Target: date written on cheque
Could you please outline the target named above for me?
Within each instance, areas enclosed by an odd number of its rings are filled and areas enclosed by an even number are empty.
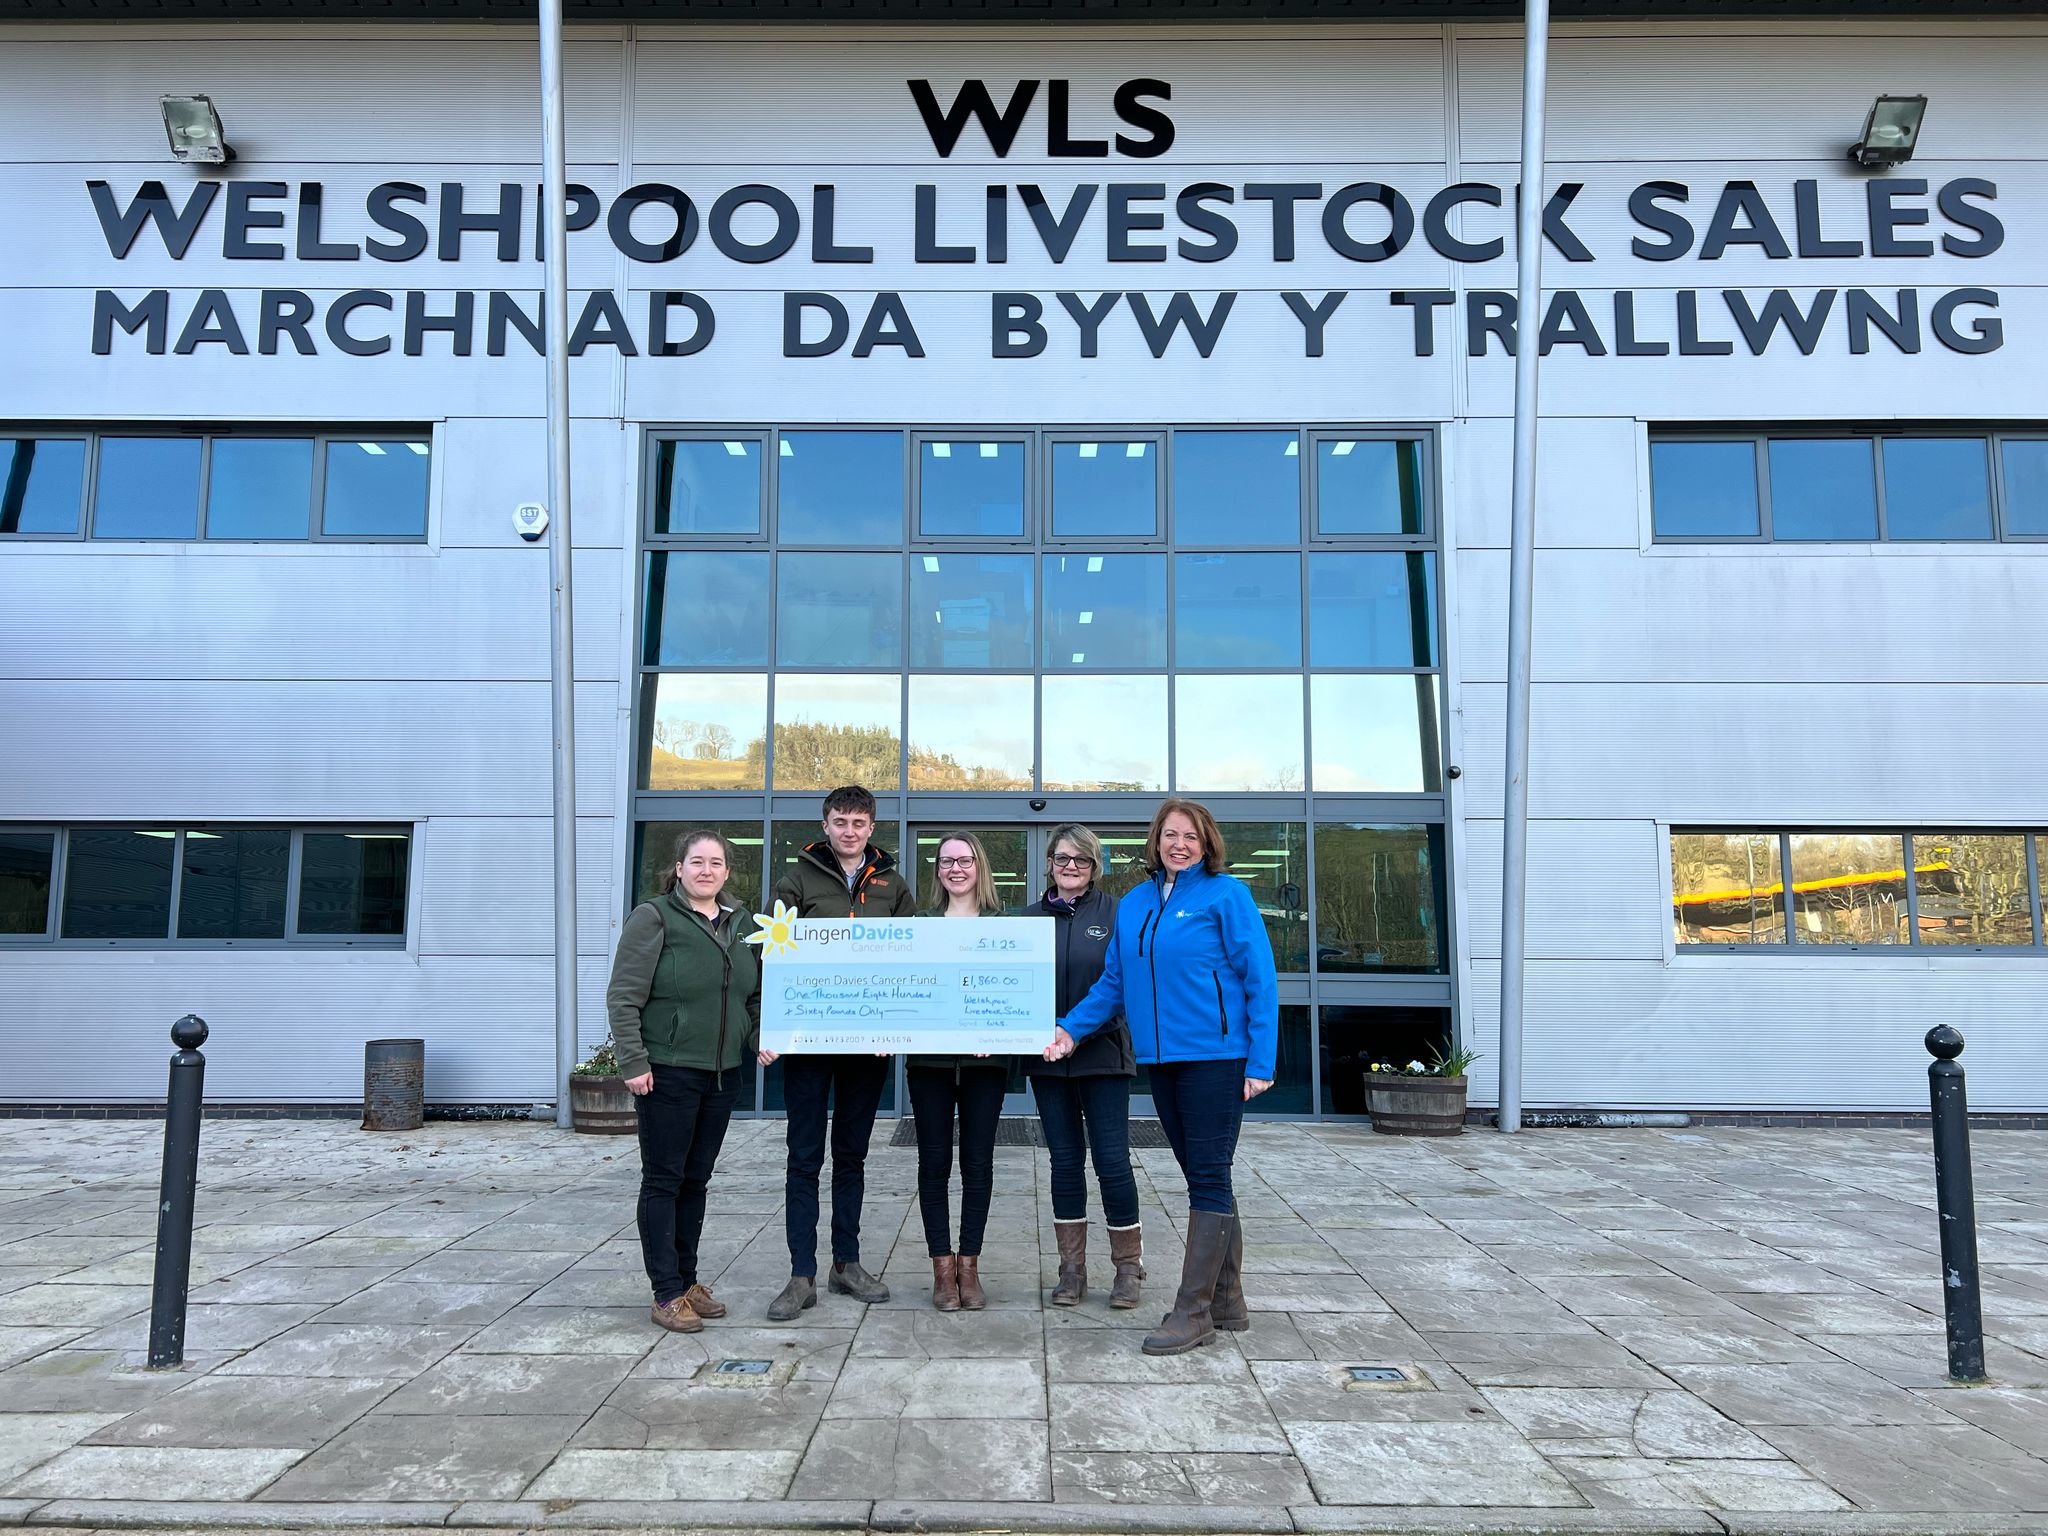
[[[1002,937],[985,936],[978,939],[972,948],[974,952],[1015,951],[1023,947],[1018,939]]]

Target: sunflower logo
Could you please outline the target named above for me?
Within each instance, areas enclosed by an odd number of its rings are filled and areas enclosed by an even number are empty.
[[[760,930],[747,936],[745,942],[762,946],[763,954],[782,954],[793,953],[797,946],[793,928],[799,914],[777,899],[772,914],[756,913],[754,919]]]

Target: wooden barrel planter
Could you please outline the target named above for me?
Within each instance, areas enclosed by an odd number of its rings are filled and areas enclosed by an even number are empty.
[[[1366,1075],[1367,1106],[1374,1132],[1391,1135],[1452,1136],[1463,1134],[1468,1082],[1464,1076],[1444,1078],[1375,1073]]]
[[[622,1077],[615,1075],[579,1075],[570,1076],[570,1102],[573,1131],[581,1133],[607,1135],[634,1134],[637,1130],[637,1119],[631,1095]]]

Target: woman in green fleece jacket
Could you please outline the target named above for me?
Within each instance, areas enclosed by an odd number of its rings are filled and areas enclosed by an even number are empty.
[[[717,831],[698,829],[680,835],[658,899],[635,906],[624,926],[607,994],[607,1010],[620,1071],[635,1099],[643,1171],[636,1213],[645,1266],[653,1291],[652,1321],[664,1328],[690,1334],[727,1311],[698,1278],[697,1261],[708,1183],[728,1127],[743,1073],[751,1071],[757,1051],[761,980],[757,951],[746,942],[739,910],[722,896],[733,862],[732,848]]]

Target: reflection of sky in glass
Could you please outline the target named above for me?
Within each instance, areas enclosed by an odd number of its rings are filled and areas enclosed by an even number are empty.
[[[1033,661],[1032,557],[1028,555],[983,555],[936,553],[911,556],[911,663],[917,667],[1032,667]]]
[[[1324,535],[1418,533],[1421,528],[1417,445],[1411,441],[1339,439],[1317,443],[1317,524]]]
[[[783,432],[778,451],[778,538],[785,543],[897,543],[901,540],[904,497],[903,437],[897,432]]]
[[[1883,444],[1887,538],[1896,539],[1987,540],[1992,536],[1988,446],[1983,438],[1928,438],[1924,439],[1886,439]]]
[[[660,445],[657,472],[656,528],[659,532],[756,534],[760,532],[762,455],[760,443],[750,440],[665,442]]]
[[[1045,624],[1045,665],[1050,668],[1156,667],[1165,665],[1165,556],[1153,554],[1093,555],[1084,554],[1046,555],[1043,564]]]
[[[653,789],[763,789],[763,751],[767,710],[767,680],[764,674],[669,674],[646,680],[653,693],[642,787]]]
[[[1301,558],[1293,554],[1217,554],[1176,555],[1175,644],[1177,666],[1190,667],[1299,667],[1301,657]]]
[[[1425,552],[1361,552],[1357,553],[1318,553],[1309,555],[1310,656],[1313,667],[1432,666],[1435,658],[1434,553]]]
[[[1425,770],[1420,701],[1427,698],[1438,717],[1436,679],[1414,675],[1321,675],[1310,678],[1313,713],[1314,787],[1319,791],[1433,792],[1439,787]]]
[[[1183,676],[1175,680],[1176,787],[1194,791],[1255,790],[1300,790],[1303,786],[1303,706],[1300,674],[1281,675]]]
[[[2048,440],[2006,440],[2000,449],[2005,487],[2005,527],[2009,534],[2048,535]]]
[[[927,537],[977,536],[1018,537],[1024,533],[1025,445],[1019,442],[925,441],[920,445],[919,529]]]
[[[1877,537],[1874,459],[1870,439],[1824,440],[1779,439],[1768,444],[1773,537],[1782,540],[1869,540]]]
[[[649,585],[646,605],[647,663],[668,666],[697,665],[768,665],[768,556],[765,552],[679,551],[648,554]]]
[[[893,667],[901,664],[902,557],[896,554],[783,553],[779,557],[777,581],[777,658],[781,665],[812,667]]]
[[[0,495],[11,489],[11,499],[0,499],[0,533],[75,533],[79,528],[85,444],[78,440],[0,439]]]
[[[209,538],[248,539],[303,539],[308,535],[311,500],[313,444],[310,439],[250,439],[218,439],[213,444],[209,478],[206,532]]]
[[[1100,536],[1154,536],[1157,532],[1157,445],[1147,442],[1101,441],[1053,444],[1052,531],[1055,537]]]
[[[1174,539],[1181,544],[1292,544],[1300,540],[1300,444],[1295,432],[1181,432],[1174,433],[1173,515]]]
[[[1760,529],[1754,443],[1661,442],[1650,445],[1654,532],[1668,536],[1756,536]]]
[[[330,536],[373,537],[419,537],[426,529],[430,463],[425,442],[384,440],[356,442],[329,441],[326,451],[326,475],[322,517],[323,531]]]
[[[898,674],[882,676],[778,674],[774,685],[775,787],[779,789],[826,789],[853,782],[874,790],[901,787],[901,684]]]
[[[196,439],[110,437],[101,439],[93,531],[99,538],[194,538],[198,532],[198,490],[202,444]]]
[[[1033,679],[1027,676],[913,676],[910,680],[910,789],[1029,788],[1031,783],[1032,701]]]
[[[1043,782],[1046,789],[1160,791],[1166,784],[1167,736],[1166,679],[1162,676],[1104,676],[1072,675],[1043,678]]]

